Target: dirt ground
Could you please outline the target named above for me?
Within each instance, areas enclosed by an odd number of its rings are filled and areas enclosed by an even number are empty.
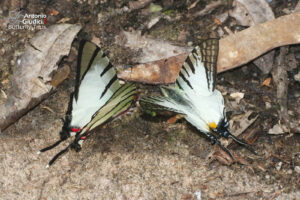
[[[207,157],[214,149],[210,142],[184,120],[180,120],[174,124],[167,124],[165,115],[154,118],[142,113],[138,108],[111,122],[93,130],[91,137],[85,141],[81,152],[70,151],[59,159],[48,169],[44,168],[51,158],[68,144],[67,142],[48,152],[37,156],[36,152],[58,140],[63,118],[67,109],[70,93],[73,92],[78,44],[81,39],[96,39],[114,64],[122,63],[133,64],[137,53],[115,43],[115,37],[122,30],[138,30],[153,37],[170,41],[178,45],[192,46],[199,40],[218,35],[213,18],[229,10],[231,1],[224,1],[222,5],[212,10],[212,12],[200,17],[194,14],[211,2],[201,0],[192,7],[196,1],[152,1],[153,5],[148,5],[130,12],[121,12],[129,8],[129,1],[96,1],[74,0],[70,1],[40,0],[26,1],[18,0],[0,2],[0,88],[5,94],[10,88],[10,82],[17,59],[24,50],[24,44],[37,32],[26,30],[10,30],[6,28],[9,17],[9,11],[22,7],[28,13],[47,13],[47,27],[64,19],[69,23],[81,23],[84,27],[75,40],[69,57],[63,59],[60,65],[66,64],[71,67],[71,75],[57,89],[53,94],[0,134],[0,199],[6,200],[17,199],[125,199],[180,199],[184,200],[195,199],[300,199],[300,133],[289,133],[274,135],[268,134],[269,129],[278,123],[280,109],[276,95],[276,85],[272,82],[270,86],[261,85],[271,74],[264,74],[252,63],[219,75],[218,82],[220,90],[224,93],[229,117],[237,116],[249,110],[259,115],[258,119],[244,133],[256,132],[253,147],[259,154],[255,155],[241,147],[236,145],[230,149],[247,161],[244,165],[237,163],[227,166],[217,161],[208,161]],[[300,70],[300,47],[294,44],[293,49],[298,66],[288,73],[289,80],[288,101],[288,112],[291,118],[300,123],[300,83],[293,78]],[[283,15],[297,3],[297,1],[269,1],[272,9],[276,17]],[[246,95],[236,107],[230,93],[241,92]],[[147,26],[150,19],[163,13],[164,17],[152,27]],[[235,30],[245,28],[235,25],[235,18],[229,18],[226,22],[227,26]],[[157,5],[164,10],[153,12]],[[138,85],[142,94],[145,86]],[[5,99],[2,92],[0,102]],[[275,57],[279,54],[277,48]]]

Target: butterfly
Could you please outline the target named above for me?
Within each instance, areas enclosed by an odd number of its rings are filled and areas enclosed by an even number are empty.
[[[139,102],[142,108],[149,111],[171,111],[183,115],[186,120],[209,138],[212,144],[216,143],[233,158],[231,152],[221,144],[218,137],[231,138],[240,144],[244,146],[253,152],[255,151],[246,143],[229,132],[229,122],[226,116],[226,111],[222,94],[216,88],[216,83],[217,65],[219,41],[218,39],[209,39],[204,41],[194,48],[192,52],[188,56],[183,64],[175,83],[174,86],[161,86],[160,88],[163,96],[153,96],[141,98]]]
[[[60,140],[53,144],[39,151],[38,154],[49,150],[55,147],[65,140],[72,136],[75,136],[74,140],[64,149],[54,156],[46,167],[47,168],[54,163],[57,158],[66,152],[71,148],[80,151],[83,141],[90,135],[90,131],[99,126],[129,110],[136,98],[136,87],[133,83],[120,84],[113,66],[110,62],[108,58],[98,46],[88,41],[82,41],[79,48],[77,64],[77,71],[75,87],[75,91],[71,94],[67,113],[66,113],[63,126],[60,132]]]

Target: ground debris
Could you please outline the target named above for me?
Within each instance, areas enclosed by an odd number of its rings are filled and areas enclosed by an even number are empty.
[[[8,98],[5,103],[0,105],[0,127],[2,130],[19,118],[34,106],[40,102],[42,98],[49,94],[53,86],[49,83],[52,79],[52,72],[58,68],[57,64],[61,57],[68,54],[71,47],[71,44],[78,31],[81,29],[81,25],[59,24],[50,27],[37,33],[35,37],[31,39],[26,47],[24,54],[19,59],[16,70],[13,75],[12,80],[12,87],[8,93]]]
[[[226,71],[246,63],[254,59],[273,48],[289,44],[296,44],[300,42],[298,37],[300,33],[300,13],[294,13],[260,24],[256,25],[235,34],[220,39],[219,55],[218,60],[218,72]],[[178,74],[171,72],[175,70],[179,72],[183,62],[175,64],[180,69],[176,69],[161,62],[161,66],[151,64],[157,59],[165,59],[171,56],[185,52],[189,52],[192,48],[176,48],[167,43],[157,40],[146,40],[138,34],[125,33],[125,37],[119,37],[127,40],[126,45],[131,48],[139,48],[143,47],[143,52],[137,61],[145,64],[141,65],[135,65],[131,67],[126,67],[126,71],[119,71],[118,76],[125,80],[133,81],[146,80],[141,82],[147,83],[162,84],[175,82]],[[148,73],[139,73],[142,71],[155,72],[157,68],[163,69],[166,73],[170,74],[167,81],[164,73],[160,75],[151,77]],[[261,34],[257,34],[258,31]]]

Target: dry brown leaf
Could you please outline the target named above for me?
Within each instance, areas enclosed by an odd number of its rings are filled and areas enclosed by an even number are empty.
[[[176,123],[177,121],[178,120],[184,118],[184,116],[180,114],[178,114],[174,116],[167,120],[167,123],[172,124]]]
[[[59,13],[60,12],[55,9],[50,9],[46,11],[46,13],[47,15],[56,16],[59,14]]]
[[[129,8],[132,10],[140,9],[143,8],[151,3],[153,0],[140,0],[136,1],[129,1]]]
[[[239,66],[249,62],[268,51],[274,48],[281,46],[300,43],[300,12],[280,17],[274,20],[268,21],[264,23],[256,25],[237,33],[221,39],[220,40],[218,63],[218,72],[222,72]],[[125,80],[154,84],[163,84],[175,82],[184,60],[182,52],[178,53],[180,58],[177,59],[178,63],[174,63],[171,65],[167,65],[163,62],[157,63],[159,61],[152,62],[155,57],[156,60],[174,56],[176,52],[169,56],[165,52],[159,57],[156,52],[156,50],[162,51],[164,48],[164,44],[162,44],[158,46],[157,45],[154,51],[143,52],[142,55],[143,58],[151,57],[147,63],[134,66],[118,73],[119,77]],[[155,71],[159,68],[163,73],[160,74]],[[136,48],[142,48],[148,44],[144,44],[144,46],[140,46]],[[189,51],[186,48],[186,54],[187,56]],[[147,73],[140,73],[143,71],[147,71]],[[138,36],[136,36],[135,40],[138,40]],[[151,74],[155,74],[152,78]],[[171,59],[176,60],[176,57]],[[184,48],[178,48],[182,50]],[[150,55],[156,55],[153,57]]]
[[[230,16],[235,18],[236,19],[238,24],[244,26],[251,26],[275,19],[274,13],[268,3],[264,0],[250,0],[252,1],[244,0],[236,0],[233,4],[234,9],[229,12]],[[264,73],[266,74],[270,72],[273,66],[273,62],[275,53],[276,52],[272,51],[268,53],[257,59],[253,61],[256,66]]]
[[[272,79],[269,77],[265,79],[261,85],[261,86],[265,86],[270,87],[270,84]]]
[[[50,83],[52,79],[52,72],[56,70],[58,61],[64,56],[69,53],[73,39],[81,28],[81,25],[61,24],[54,25],[44,30],[38,32],[29,42],[25,47],[25,51],[22,55],[17,63],[12,79],[12,86],[8,94],[8,98],[5,103],[0,105],[0,129],[3,130],[16,120],[18,119],[34,106],[47,96],[53,87]]]
[[[229,15],[237,20],[238,25],[247,26],[251,26],[271,20],[275,19],[275,17],[273,12],[269,4],[264,0],[250,0],[252,1],[246,0],[237,0],[233,2],[233,10],[229,11]]]
[[[69,75],[70,73],[70,69],[68,65],[63,65],[63,67],[59,68],[53,76],[51,81],[51,85],[54,87],[56,87],[61,84],[61,82],[65,80]]]
[[[150,37],[142,36],[140,31],[135,31],[131,32],[123,31],[116,38],[116,44],[121,45],[122,45],[140,53],[136,60],[134,60],[138,63],[146,63],[163,59],[178,55],[179,54],[190,52],[193,49],[190,47],[182,47],[174,45],[167,41],[154,39]]]

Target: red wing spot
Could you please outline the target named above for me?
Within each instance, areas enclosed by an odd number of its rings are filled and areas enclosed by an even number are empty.
[[[86,140],[87,138],[90,134],[88,134],[88,135],[80,137],[80,140]]]
[[[73,132],[77,132],[81,130],[81,128],[71,128],[72,133]]]

